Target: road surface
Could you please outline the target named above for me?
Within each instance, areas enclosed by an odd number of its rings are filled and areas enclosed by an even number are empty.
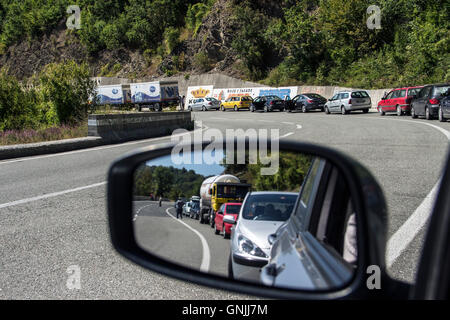
[[[0,299],[241,299],[247,296],[202,287],[172,279],[144,270],[120,257],[111,247],[107,229],[105,187],[107,170],[114,159],[136,148],[171,141],[167,137],[46,156],[0,161],[0,282]],[[302,113],[284,113],[216,112],[194,112],[194,118],[207,128],[230,129],[279,129],[281,138],[318,143],[343,151],[363,163],[375,176],[384,190],[389,209],[389,237],[396,241],[390,244],[396,249],[388,256],[391,276],[413,283],[425,228],[410,222],[430,208],[426,201],[440,177],[448,147],[450,124],[393,116],[381,117],[377,114],[326,115],[320,112]],[[80,289],[66,284],[72,278],[71,270],[80,270]],[[221,241],[226,249],[226,241],[214,235],[212,228],[207,234],[202,226],[207,241]],[[193,254],[191,263],[198,263],[199,252]],[[192,234],[192,241],[200,241]]]

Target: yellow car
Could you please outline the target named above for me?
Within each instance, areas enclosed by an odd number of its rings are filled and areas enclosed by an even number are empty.
[[[231,97],[227,99],[223,102],[221,104],[221,110],[224,111],[227,109],[234,109],[234,111],[237,111],[241,109],[248,109],[249,111],[252,102],[252,98],[249,96],[237,96],[235,97]]]

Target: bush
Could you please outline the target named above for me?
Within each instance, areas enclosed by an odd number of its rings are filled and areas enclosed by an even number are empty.
[[[90,79],[88,66],[85,64],[79,65],[72,61],[59,64],[50,64],[45,67],[39,76],[38,82],[38,90],[40,97],[41,105],[43,109],[54,111],[59,124],[73,124],[85,119],[87,117],[88,105],[88,98],[94,94],[95,83]]]
[[[0,70],[0,131],[27,128],[35,128],[39,127],[39,123],[40,113],[36,101],[36,95],[34,90],[26,91],[22,89],[17,80],[13,77],[8,75],[5,70]]]
[[[212,65],[213,63],[206,53],[202,52],[200,52],[195,55],[193,59],[194,67],[198,69],[202,72],[204,72],[208,71],[212,69]]]

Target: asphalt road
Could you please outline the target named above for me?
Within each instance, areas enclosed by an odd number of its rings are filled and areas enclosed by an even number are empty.
[[[232,299],[248,298],[240,295],[202,287],[167,278],[140,268],[118,256],[111,247],[107,227],[104,183],[109,165],[116,158],[134,149],[170,140],[165,138],[83,150],[68,153],[0,162],[0,276],[0,299],[9,299]],[[317,143],[341,150],[363,163],[375,176],[384,190],[389,209],[389,237],[394,236],[419,207],[438,181],[448,149],[448,139],[444,134],[450,130],[450,123],[445,123],[392,116],[381,117],[377,114],[326,115],[315,111],[307,114],[273,113],[252,113],[242,112],[199,112],[194,114],[195,119],[203,122],[203,126],[222,130],[243,128],[279,129],[281,138]],[[392,276],[413,283],[424,234],[422,229],[412,231],[414,239],[393,263],[390,269]],[[67,282],[71,276],[67,271],[73,265],[80,270],[80,289],[68,289]],[[223,241],[210,230],[204,231],[207,241]],[[192,265],[198,255],[193,254]],[[192,235],[192,242],[199,241]],[[440,132],[436,126],[445,130]]]

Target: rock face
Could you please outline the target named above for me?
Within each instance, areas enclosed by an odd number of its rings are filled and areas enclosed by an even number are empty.
[[[25,79],[40,71],[46,64],[72,59],[79,63],[85,62],[89,64],[93,76],[112,75],[119,77],[139,78],[158,77],[163,76],[167,70],[172,70],[175,65],[175,59],[182,56],[184,60],[184,66],[180,72],[192,74],[209,73],[220,73],[235,77],[242,77],[242,72],[237,65],[239,61],[232,47],[233,36],[237,31],[233,19],[232,8],[229,0],[217,0],[204,20],[196,35],[182,42],[174,49],[172,54],[165,57],[157,67],[149,65],[142,52],[124,48],[115,50],[104,50],[94,55],[90,55],[83,44],[81,44],[77,36],[66,29],[65,21],[61,21],[57,27],[50,33],[43,35],[40,39],[26,40],[14,45],[10,46],[4,54],[0,56],[0,67],[6,67],[11,75],[15,76],[19,79]],[[257,5],[272,15],[276,15],[279,10],[276,0],[260,0]],[[197,61],[201,55],[203,63]]]

